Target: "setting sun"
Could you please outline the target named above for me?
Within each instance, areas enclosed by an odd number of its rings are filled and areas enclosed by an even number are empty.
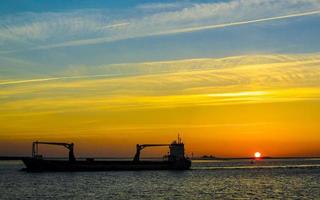
[[[256,152],[254,155],[255,158],[260,158],[261,157],[261,153],[260,152]]]

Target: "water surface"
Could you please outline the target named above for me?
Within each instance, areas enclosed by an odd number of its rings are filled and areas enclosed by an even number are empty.
[[[320,159],[291,159],[289,160],[264,160],[251,162],[251,160],[211,161],[194,161],[191,170],[185,171],[126,171],[118,172],[114,171],[106,172],[62,172],[28,173],[20,170],[24,167],[22,162],[18,161],[0,161],[0,199],[214,199],[268,199],[272,198],[283,199],[320,199]]]

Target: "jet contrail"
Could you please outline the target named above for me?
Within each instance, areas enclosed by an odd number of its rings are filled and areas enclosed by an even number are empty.
[[[41,82],[51,81],[58,80],[75,79],[91,78],[104,77],[116,77],[125,74],[101,74],[99,75],[92,75],[74,76],[67,76],[57,77],[43,78],[33,79],[17,80],[2,82],[0,82],[0,86],[3,85],[21,84],[24,83]],[[132,75],[136,75],[134,74],[126,74],[124,75]]]
[[[264,18],[252,20],[233,22],[228,23],[211,25],[193,27],[187,28],[183,28],[164,31],[146,34],[133,36],[129,36],[121,38],[115,38],[105,37],[89,39],[78,40],[72,41],[56,44],[41,46],[32,49],[35,49],[33,50],[56,48],[72,46],[91,45],[95,44],[112,42],[124,40],[128,39],[148,37],[165,35],[176,34],[206,30],[211,29],[215,29],[228,27],[233,26],[237,26],[249,24],[265,22],[269,21],[285,19],[313,15],[320,14],[320,10],[314,10],[316,11],[311,11],[291,14],[279,16]],[[126,25],[128,24],[123,24]]]
[[[131,23],[125,22],[123,23],[113,24],[101,27],[101,29],[105,29],[114,28],[125,26],[129,25]]]
[[[232,26],[236,26],[248,24],[263,22],[277,20],[291,18],[305,16],[320,14],[320,10],[315,10],[317,11],[312,11],[308,12],[298,13],[286,15],[273,17],[258,19],[245,21],[233,22],[221,24],[195,27],[179,29],[166,31],[156,34],[157,35],[163,35],[180,33],[189,32],[200,31],[210,29],[214,29],[227,27]]]
[[[61,78],[40,78],[38,79],[34,79],[20,80],[12,81],[0,82],[0,85],[4,85],[19,84],[24,83],[37,82],[41,82],[46,81],[57,80]]]

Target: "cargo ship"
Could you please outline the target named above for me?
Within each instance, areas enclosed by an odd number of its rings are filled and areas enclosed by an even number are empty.
[[[184,144],[178,136],[178,140],[173,142],[169,144],[136,144],[136,152],[134,158],[131,160],[96,160],[93,158],[89,158],[82,160],[76,160],[74,153],[74,144],[72,143],[46,142],[36,141],[32,143],[32,157],[21,158],[26,167],[25,170],[29,172],[40,171],[88,171],[131,170],[185,170],[190,169],[191,165],[191,161],[185,154]],[[38,145],[57,145],[65,147],[69,150],[69,156],[68,160],[49,159],[45,159],[42,155],[38,154]],[[149,147],[158,147],[161,146],[169,146],[169,155],[164,156],[164,160],[155,161],[147,160],[140,160],[140,154],[142,149]]]

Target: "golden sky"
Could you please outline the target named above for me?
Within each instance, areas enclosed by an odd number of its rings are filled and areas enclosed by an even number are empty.
[[[252,55],[218,58],[205,58],[142,63],[129,63],[99,66],[94,68],[85,66],[76,69],[70,68],[60,75],[48,77],[35,77],[28,79],[3,79],[0,83],[0,154],[25,155],[30,153],[31,142],[35,140],[62,141],[76,142],[76,154],[81,155],[110,156],[133,156],[135,143],[159,143],[170,142],[175,139],[178,133],[183,137],[189,156],[192,152],[196,155],[211,154],[217,156],[252,156],[256,150],[267,156],[320,156],[320,54],[268,54],[266,55]],[[158,151],[146,150],[143,155],[160,155]],[[165,154],[165,149],[158,150]],[[114,74],[110,75],[111,70]]]

